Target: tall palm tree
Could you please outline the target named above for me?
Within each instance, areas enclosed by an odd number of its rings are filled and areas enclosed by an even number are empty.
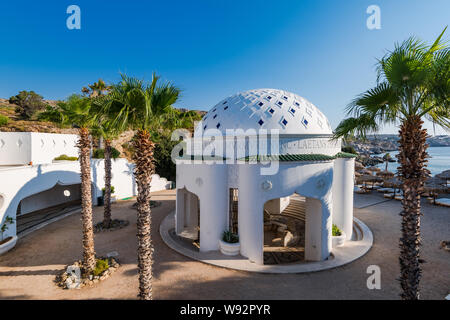
[[[109,101],[106,105],[105,112],[118,115],[112,123],[122,130],[131,128],[137,131],[133,140],[133,147],[134,151],[133,158],[135,165],[134,173],[138,189],[137,202],[137,227],[138,249],[139,287],[139,298],[146,300],[152,299],[152,262],[153,248],[151,238],[150,182],[151,184],[151,176],[154,172],[153,154],[154,144],[151,138],[151,131],[162,119],[166,118],[167,113],[171,112],[172,106],[178,99],[180,90],[168,82],[161,85],[158,84],[159,77],[154,74],[151,83],[147,84],[140,80],[123,75],[121,81],[112,87],[110,94],[107,96]]]
[[[93,128],[93,133],[98,137],[104,139],[104,162],[105,176],[104,207],[104,211],[103,228],[110,228],[112,220],[111,215],[111,190],[112,168],[111,157],[112,159],[112,141],[117,138],[120,133],[121,133],[118,127],[113,124],[113,119],[111,119],[112,115],[103,113],[101,107],[95,111],[97,118],[96,124]]]
[[[81,91],[83,93],[91,98],[95,98],[96,97],[105,95],[111,88],[110,86],[106,85],[106,83],[101,79],[100,78],[97,82],[93,82],[95,83],[87,86],[89,87],[83,87]]]
[[[385,170],[387,173],[388,169],[388,166],[389,162],[392,158],[390,154],[391,153],[386,153],[383,157],[383,159],[385,163]]]
[[[90,275],[95,268],[96,263],[94,245],[93,225],[92,218],[92,200],[90,154],[91,143],[90,136],[90,128],[95,124],[95,114],[92,109],[91,99],[77,95],[72,95],[65,101],[57,103],[57,109],[61,115],[61,119],[64,124],[68,124],[78,128],[79,139],[77,146],[79,149],[79,157],[81,176],[82,223],[83,235],[83,265],[85,273]]]
[[[382,124],[389,123],[393,124],[400,123],[399,138],[399,153],[397,157],[399,165],[398,175],[402,182],[404,197],[402,201],[402,235],[399,242],[400,250],[399,258],[401,275],[399,279],[402,290],[401,299],[419,299],[419,284],[422,273],[420,263],[419,251],[421,242],[420,231],[420,199],[425,179],[429,176],[429,172],[426,168],[427,157],[426,144],[427,132],[423,127],[423,117],[430,120],[446,129],[450,129],[449,111],[450,81],[450,49],[442,44],[441,40],[446,28],[432,45],[427,45],[412,37],[400,44],[396,44],[394,50],[389,52],[377,62],[378,78],[377,85],[359,96],[348,106],[348,114],[353,116],[342,121],[335,130],[335,137],[358,134],[363,137],[369,132],[376,132]]]

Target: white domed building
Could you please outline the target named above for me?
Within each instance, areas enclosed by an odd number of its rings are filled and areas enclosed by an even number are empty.
[[[341,140],[332,140],[332,129],[326,116],[309,101],[295,94],[276,89],[259,89],[239,93],[222,100],[207,113],[196,128],[193,138],[188,140],[185,155],[177,159],[177,198],[175,220],[175,232],[179,236],[199,241],[199,252],[234,250],[221,242],[224,231],[229,230],[239,234],[238,248],[240,255],[257,264],[266,264],[265,253],[278,248],[300,248],[296,252],[302,252],[304,261],[320,261],[328,259],[332,251],[332,224],[336,224],[344,233],[346,241],[352,239],[353,223],[354,155],[341,153]]]

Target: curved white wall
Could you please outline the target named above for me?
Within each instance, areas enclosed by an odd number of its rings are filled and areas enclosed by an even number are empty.
[[[333,172],[333,161],[313,162],[280,162],[278,174],[267,176],[261,175],[261,164],[251,164],[240,162],[236,165],[214,164],[211,160],[209,164],[203,163],[191,164],[184,160],[177,160],[177,190],[185,188],[198,196],[200,201],[200,251],[218,250],[218,241],[227,226],[229,193],[228,170],[234,171],[237,176],[236,180],[231,183],[239,189],[238,214],[239,235],[242,255],[259,264],[263,264],[263,208],[265,203],[270,200],[286,197],[296,193],[316,200],[312,209],[306,212],[312,217],[307,225],[310,235],[306,241],[305,249],[308,253],[308,259],[316,261],[326,259],[331,251],[331,191]],[[177,210],[176,219],[177,233],[182,232],[184,211],[181,196],[177,201]]]
[[[63,161],[50,164],[28,166],[8,167],[0,168],[0,221],[3,221],[7,215],[15,219],[18,205],[21,200],[47,190],[51,189],[56,185],[71,185],[80,183],[80,167],[78,161]],[[115,194],[118,199],[129,197],[137,194],[137,189],[133,173],[134,165],[121,158],[112,161],[112,184],[115,188]],[[97,202],[97,197],[101,196],[104,185],[104,160],[100,159],[91,159],[91,177],[93,185],[92,193],[94,206]],[[165,179],[161,178],[157,175],[153,175],[154,179],[155,185],[152,184],[152,192],[156,189],[162,190],[167,188],[162,186]],[[5,236],[14,235],[17,233],[15,224],[6,232]],[[27,210],[32,210],[33,204],[26,204]]]

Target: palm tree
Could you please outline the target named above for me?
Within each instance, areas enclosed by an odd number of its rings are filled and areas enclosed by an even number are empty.
[[[399,258],[401,275],[399,279],[402,290],[401,299],[419,299],[419,284],[422,272],[420,265],[421,261],[419,253],[421,243],[420,230],[420,199],[425,179],[429,176],[429,172],[426,168],[428,154],[426,141],[427,131],[423,127],[423,118],[428,119],[448,130],[450,126],[449,116],[450,76],[450,49],[442,44],[441,40],[446,28],[432,45],[427,45],[412,37],[400,44],[396,44],[394,50],[387,53],[377,64],[378,76],[377,85],[359,96],[348,106],[348,114],[353,116],[342,121],[335,130],[335,137],[340,137],[348,135],[358,135],[364,137],[369,132],[376,132],[382,124],[391,123],[400,123],[399,138],[399,153],[397,157],[399,165],[398,175],[402,182],[404,197],[402,201],[402,235],[399,242],[400,250]]]
[[[383,157],[383,159],[386,165],[385,168],[386,173],[388,170],[388,164],[389,162],[392,158],[390,154],[391,153],[386,153]]]
[[[122,79],[118,84],[113,85],[106,105],[105,112],[116,114],[113,124],[121,130],[134,129],[136,133],[132,143],[134,151],[133,158],[135,165],[134,173],[138,189],[137,202],[137,227],[138,249],[139,287],[139,298],[146,300],[152,299],[152,262],[153,248],[151,238],[150,182],[151,184],[151,176],[154,172],[153,154],[154,144],[151,138],[151,130],[172,111],[172,106],[178,99],[180,90],[170,83],[158,85],[159,78],[154,73],[151,83],[147,84],[140,80],[121,74]]]
[[[90,85],[87,86],[89,87],[83,87],[81,91],[82,91],[82,93],[92,98],[105,95],[111,88],[110,86],[106,85],[104,81],[101,79],[99,79],[98,82],[94,82],[94,84]]]
[[[81,176],[82,223],[83,235],[83,266],[86,274],[91,274],[95,268],[96,262],[94,246],[94,241],[92,217],[92,202],[91,179],[90,150],[91,146],[90,133],[90,128],[95,124],[95,114],[92,109],[91,99],[77,95],[72,95],[65,101],[58,103],[57,108],[61,115],[61,119],[63,123],[78,127],[79,140],[77,145],[79,149],[79,157]]]
[[[104,211],[103,228],[110,228],[112,220],[111,217],[111,189],[112,167],[111,159],[112,157],[112,147],[111,142],[121,133],[118,127],[113,125],[113,119],[110,119],[112,115],[104,114],[101,110],[101,106],[96,113],[96,115],[98,120],[97,124],[93,127],[93,133],[98,137],[104,139],[104,161],[105,177],[104,206]]]

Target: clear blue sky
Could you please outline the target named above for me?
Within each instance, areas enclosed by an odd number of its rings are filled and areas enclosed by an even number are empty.
[[[122,0],[98,1],[71,0],[45,1],[26,1],[16,0],[0,2],[0,97],[7,98],[21,90],[34,90],[48,99],[62,99],[73,93],[79,93],[82,86],[101,78],[108,82],[118,81],[120,71],[141,78],[150,79],[153,70],[183,89],[182,99],[175,106],[207,110],[224,97],[244,90],[268,87],[282,89],[296,93],[310,100],[326,114],[334,128],[344,116],[344,108],[356,95],[375,84],[374,64],[394,43],[414,35],[431,42],[450,22],[450,0],[413,0],[293,1],[197,0],[163,1]],[[67,30],[66,25],[66,7],[76,3],[81,9],[81,30]],[[381,9],[381,30],[368,30],[366,26],[366,7],[376,3]],[[385,128],[383,132],[396,132],[395,128]],[[450,30],[445,38],[450,39]]]

